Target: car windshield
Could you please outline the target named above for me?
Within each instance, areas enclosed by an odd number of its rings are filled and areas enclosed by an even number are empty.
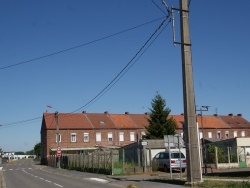
[[[185,158],[184,154],[182,153],[171,153],[171,158]],[[181,154],[181,155],[180,156],[180,154]]]

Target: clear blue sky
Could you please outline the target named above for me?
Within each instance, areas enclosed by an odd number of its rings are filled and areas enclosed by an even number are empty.
[[[129,62],[158,27],[162,20],[159,20],[133,30],[71,50],[27,63],[24,62],[94,41],[142,24],[164,16],[165,9],[160,0],[133,0],[117,0],[101,1],[80,0],[70,1],[63,0],[47,1],[28,0],[24,1],[8,1],[0,0],[0,21],[1,25],[0,36],[0,83],[1,87],[0,110],[0,147],[7,151],[25,151],[33,149],[34,145],[40,141],[40,135],[41,119],[22,123],[13,124],[13,122],[20,122],[42,116],[43,112],[47,111],[71,112],[85,105],[107,86]],[[192,43],[192,56],[196,104],[199,106],[206,105],[212,106],[203,114],[210,115],[216,113],[222,115],[242,113],[246,119],[250,121],[249,101],[250,87],[249,83],[250,57],[250,29],[249,18],[250,0],[235,1],[218,0],[192,0],[190,4],[190,31]],[[152,98],[159,92],[166,101],[173,114],[183,114],[182,72],[181,67],[181,52],[180,46],[173,47],[171,23],[169,24],[149,48],[117,82],[108,91],[92,104],[79,110],[94,113],[101,113],[105,111],[112,113],[123,113],[127,111],[131,113],[143,113],[150,110]],[[166,0],[169,6],[178,7],[178,0]],[[179,33],[179,25],[178,12],[175,12],[177,36]],[[21,64],[17,66],[9,67],[8,66]],[[46,107],[53,106],[52,110]]]

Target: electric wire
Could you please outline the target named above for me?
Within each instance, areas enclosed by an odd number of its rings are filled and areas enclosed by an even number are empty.
[[[35,61],[40,60],[46,58],[63,53],[79,48],[95,43],[101,41],[124,33],[138,28],[165,18],[165,15],[164,17],[158,18],[142,24],[132,27],[128,29],[123,30],[116,33],[110,34],[110,35],[99,38],[85,43],[72,47],[62,50],[55,52],[49,53],[49,54],[38,57],[24,61],[1,67],[0,66],[0,70],[8,69],[11,68],[22,65],[33,62],[37,62]]]
[[[162,9],[156,4],[154,0],[151,0],[152,3],[165,15],[168,14],[162,10],[164,9]]]
[[[151,40],[156,34],[161,28],[166,21],[166,20],[170,18],[169,14],[161,23],[154,32],[139,50],[133,57],[126,65],[117,75],[113,80],[101,90],[98,94],[85,104],[82,106],[71,112],[72,113],[78,112],[80,110],[86,107],[91,105],[108,91],[123,77],[126,73],[139,59],[146,51],[149,47],[156,39],[160,34],[162,31],[158,34],[154,40],[152,41]],[[0,129],[4,127],[11,127],[16,126],[19,124],[21,124],[30,122],[43,118],[40,116],[38,117],[37,117],[20,121],[13,122],[2,124],[0,127]],[[143,50],[147,45],[148,43],[149,45],[143,52]],[[136,58],[141,52],[141,54],[136,60]],[[48,116],[53,115],[55,114],[48,114]],[[101,40],[99,39],[98,39],[94,41]],[[172,20],[170,19],[168,23]],[[132,64],[133,60],[135,62]],[[166,27],[165,25],[164,29]],[[150,41],[152,42],[150,43],[149,43]]]
[[[73,111],[72,113],[76,112],[84,108],[90,104],[97,99],[98,99],[99,96],[101,96],[109,90],[110,87],[111,89],[112,84],[117,82],[123,75],[122,74],[131,64],[134,60],[141,52],[154,36],[159,30],[167,19],[163,20],[159,26],[149,38],[139,50],[132,58],[127,64],[117,75],[111,82],[94,97],[88,102],[84,105]]]

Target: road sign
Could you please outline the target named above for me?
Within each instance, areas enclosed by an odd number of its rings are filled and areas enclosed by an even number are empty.
[[[142,144],[140,145],[146,146],[144,145],[148,145],[148,142],[144,141],[140,143]]]
[[[61,157],[62,154],[61,151],[57,151],[57,157]]]

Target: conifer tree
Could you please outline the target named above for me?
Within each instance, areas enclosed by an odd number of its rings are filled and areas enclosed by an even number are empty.
[[[161,96],[158,92],[155,97],[152,101],[151,103],[152,107],[150,110],[150,117],[148,120],[149,124],[146,128],[146,135],[142,138],[149,139],[163,139],[164,137],[164,135],[174,135],[177,126],[175,121],[172,117],[170,118],[168,117],[171,111],[170,108],[166,107],[166,102]]]

